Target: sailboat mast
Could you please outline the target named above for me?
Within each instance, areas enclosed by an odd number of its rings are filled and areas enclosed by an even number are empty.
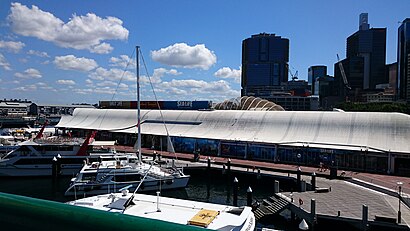
[[[138,131],[137,138],[137,148],[139,163],[143,162],[142,161],[141,152],[141,123],[140,125],[141,120],[140,115],[140,85],[139,66],[139,51],[140,47],[138,46],[136,46],[136,67],[137,85],[137,127]]]

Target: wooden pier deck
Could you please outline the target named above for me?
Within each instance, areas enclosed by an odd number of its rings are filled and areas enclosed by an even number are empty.
[[[317,178],[317,187],[332,189],[327,192],[318,193],[314,191],[298,192],[284,192],[278,195],[290,201],[294,200],[291,203],[293,207],[292,211],[302,217],[312,218],[311,211],[311,200],[315,199],[315,208],[317,219],[323,218],[348,221],[358,228],[362,228],[363,214],[363,205],[367,205],[368,211],[367,221],[370,226],[373,223],[379,223],[376,225],[384,225],[395,230],[409,230],[410,218],[410,209],[401,202],[401,224],[397,224],[399,201],[397,197],[389,195],[367,188],[342,180],[331,180],[323,178]]]

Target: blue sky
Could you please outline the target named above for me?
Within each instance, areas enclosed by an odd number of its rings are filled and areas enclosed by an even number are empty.
[[[75,103],[96,103],[100,100],[135,100],[135,65],[130,61],[136,45],[140,45],[155,90],[160,100],[210,100],[218,102],[240,95],[241,44],[244,39],[262,32],[277,34],[290,40],[290,64],[292,72],[298,71],[299,79],[307,79],[307,68],[313,65],[328,65],[328,74],[333,75],[333,66],[336,61],[336,53],[345,58],[346,38],[358,30],[359,13],[368,12],[370,26],[387,28],[387,52],[386,63],[395,62],[397,53],[397,30],[399,22],[410,16],[410,0],[383,1],[375,0],[315,1],[233,0],[229,1],[213,0],[202,1],[182,0],[120,1],[82,1],[78,0],[46,1],[2,1],[0,3],[0,98],[16,98],[27,99],[40,103],[68,104]],[[147,73],[141,68],[142,100],[155,100],[148,82]],[[130,62],[129,69],[124,67]]]

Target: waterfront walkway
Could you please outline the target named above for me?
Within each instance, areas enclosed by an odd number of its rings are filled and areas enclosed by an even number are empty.
[[[397,182],[402,182],[402,193],[405,195],[410,195],[410,178],[406,177],[389,175],[385,175],[359,172],[338,170],[337,175],[342,178],[352,178],[382,187],[394,192],[398,192],[398,186]],[[296,165],[275,163],[269,162],[235,159],[231,158],[231,165],[249,168],[250,171],[265,170],[276,172],[289,173],[296,173],[298,166]],[[316,167],[301,166],[302,175],[311,175],[314,171],[318,177],[330,177],[330,170],[324,170],[320,171],[320,169]],[[179,153],[171,153],[164,151],[155,151],[164,157],[171,158],[175,158],[183,160],[193,160],[193,154]],[[212,164],[216,164],[220,165],[227,164],[229,158],[210,156]],[[133,147],[125,146],[117,146],[116,149],[123,152],[134,152]],[[152,156],[153,154],[153,150],[145,148],[142,149],[142,154]],[[207,162],[208,156],[200,155],[200,162]]]

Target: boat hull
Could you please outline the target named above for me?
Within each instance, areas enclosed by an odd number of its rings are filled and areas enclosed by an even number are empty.
[[[65,196],[74,196],[81,195],[88,196],[97,195],[115,192],[118,192],[119,189],[132,185],[129,189],[130,191],[134,191],[138,185],[139,185],[140,181],[129,181],[131,182],[111,183],[101,183],[97,184],[87,183],[81,184],[77,183],[69,187],[65,193]],[[145,180],[142,184],[138,190],[138,192],[145,192],[163,190],[175,189],[180,188],[184,188],[187,186],[190,176],[183,176],[177,178],[161,180]]]
[[[11,165],[7,165],[5,166],[0,166],[0,176],[5,177],[5,176],[20,177],[35,176],[33,177],[42,176],[52,176],[52,169],[51,165],[39,165],[25,166]],[[61,166],[61,170],[59,174],[57,175],[66,176],[72,176],[78,173],[81,169],[82,165],[78,164],[79,165]]]

